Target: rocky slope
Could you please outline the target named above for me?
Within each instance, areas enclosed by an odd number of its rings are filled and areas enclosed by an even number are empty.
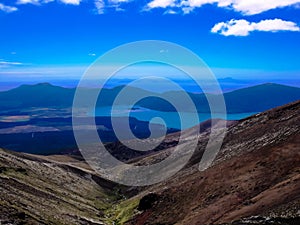
[[[139,196],[148,201],[147,207],[140,207],[133,219],[126,223],[129,224],[220,224],[299,224],[300,210],[300,102],[294,103],[245,119],[230,127],[222,148],[213,166],[204,172],[198,172],[198,163],[203,150],[205,137],[200,138],[200,147],[190,165],[172,178],[160,184],[151,187]],[[163,153],[151,156],[150,162],[154,158],[159,159]]]
[[[103,220],[105,219],[104,213],[106,209],[119,198],[116,185],[105,181],[92,172],[86,164],[66,156],[57,156],[50,158],[17,153],[0,150],[0,224],[104,224]]]
[[[228,132],[225,138],[222,148],[212,166],[201,173],[198,169],[200,160],[206,145],[210,129],[209,121],[201,125],[198,148],[186,167],[168,180],[150,187],[123,187],[104,180],[95,174],[82,160],[67,156],[36,156],[0,150],[0,220],[2,224],[130,224],[134,225],[151,224],[193,224],[197,225],[214,224],[299,224],[300,211],[300,101],[259,114],[238,122],[228,122]],[[138,165],[148,165],[160,161],[172,153],[177,142],[179,133],[175,133],[167,136],[160,148],[146,156],[140,156],[128,162]],[[116,144],[110,144],[111,151],[126,150],[123,146]],[[186,130],[187,138],[196,138],[194,129]],[[119,155],[121,160],[127,160],[123,155]]]

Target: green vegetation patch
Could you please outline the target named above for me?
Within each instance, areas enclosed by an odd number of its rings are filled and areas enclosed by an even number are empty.
[[[11,174],[11,173],[15,174],[15,173],[19,174],[28,175],[27,170],[23,168],[18,167],[18,168],[13,167],[9,167],[1,166],[0,169],[0,175],[1,173],[4,174]]]
[[[121,202],[117,205],[108,211],[107,212],[108,217],[109,217],[107,222],[111,223],[109,224],[122,225],[128,221],[138,212],[137,209],[140,200],[137,198],[133,198]]]

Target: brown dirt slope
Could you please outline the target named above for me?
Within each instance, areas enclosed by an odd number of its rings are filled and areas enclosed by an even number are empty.
[[[147,196],[151,191],[152,200],[150,207],[137,211],[133,219],[126,224],[179,224],[183,225],[226,224],[300,224],[300,119],[300,101],[259,114],[241,121],[229,128],[222,149],[213,166],[203,172],[198,171],[196,162],[179,173],[169,180],[154,186],[142,193],[140,197]],[[199,154],[204,151],[200,145]]]

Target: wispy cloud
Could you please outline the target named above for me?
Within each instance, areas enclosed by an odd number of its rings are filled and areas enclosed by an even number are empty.
[[[160,8],[175,7],[176,5],[175,3],[177,2],[174,0],[154,0],[152,1],[147,4],[147,8],[151,9],[154,8]]]
[[[212,33],[217,33],[226,36],[247,36],[252,32],[256,31],[269,32],[290,31],[298,32],[300,31],[300,27],[295,23],[290,21],[286,21],[279,19],[275,19],[263,20],[257,23],[248,21],[243,19],[239,20],[231,20],[227,22],[222,22],[215,25],[211,30]]]
[[[0,68],[7,67],[15,66],[19,66],[24,65],[23,63],[19,62],[14,62],[3,60],[0,59]]]
[[[97,14],[103,14],[105,11],[105,9],[110,8],[115,10],[116,11],[122,11],[125,9],[120,8],[121,5],[125,3],[127,3],[132,1],[134,0],[90,0],[88,1],[94,2]],[[64,4],[75,5],[79,6],[82,2],[86,1],[87,3],[87,0],[17,0],[16,4],[20,5],[31,4],[38,6],[52,2],[59,2]]]
[[[253,15],[258,14],[274,9],[286,7],[292,7],[299,8],[300,0],[150,0],[146,1],[132,0],[17,0],[17,4],[32,4],[39,5],[44,4],[55,1],[60,2],[66,4],[76,5],[80,5],[81,2],[88,1],[94,2],[95,7],[98,14],[102,14],[105,13],[106,9],[113,9],[116,11],[122,11],[125,9],[121,7],[127,3],[131,2],[135,2],[142,5],[143,11],[150,11],[156,8],[163,8],[168,10],[176,12],[180,12],[183,14],[188,14],[196,9],[208,4],[216,6],[220,8],[224,8],[228,10],[233,10],[240,13],[244,15]],[[14,7],[5,6],[1,3],[0,8],[7,7],[2,11],[14,11],[18,9]]]
[[[169,9],[165,11],[164,14],[164,15],[169,14],[173,15],[178,14],[179,14],[179,12],[172,9]]]
[[[33,4],[37,5],[40,4],[40,0],[18,0],[17,3],[18,4]]]
[[[18,10],[18,8],[12,6],[8,6],[1,3],[0,4],[0,11],[2,11],[8,13],[14,12]]]
[[[153,0],[147,4],[147,9],[160,8],[180,8],[185,13],[193,11],[195,9],[207,4],[213,4],[218,7],[230,9],[240,12],[245,15],[252,15],[257,14],[273,9],[291,6],[297,7],[300,2],[300,0]]]
[[[39,5],[48,3],[56,1],[54,0],[18,0],[17,3],[18,4],[30,4]],[[81,0],[56,0],[65,4],[78,5],[83,1]]]
[[[80,4],[82,0],[60,0],[62,3],[75,5],[79,5]]]
[[[115,11],[125,11],[125,9],[121,7],[122,5],[133,1],[134,0],[94,0],[94,2],[96,9],[97,14],[104,14],[107,8],[108,9],[113,9]]]
[[[104,0],[95,0],[95,6],[97,10],[97,13],[100,14],[104,14],[105,4]]]
[[[1,69],[1,62],[0,64],[0,80],[2,81],[6,80],[7,81],[8,79],[16,81],[17,80],[32,80],[32,78],[36,79],[40,79],[42,80],[47,78],[56,79],[79,79],[88,67],[89,66],[35,66],[29,65],[25,67],[21,66],[24,64],[20,64],[19,66],[14,65],[6,66],[3,65]]]
[[[117,4],[124,3],[132,1],[133,0],[109,0],[107,1],[113,4]]]
[[[258,14],[273,9],[291,6],[295,6],[300,3],[300,1],[298,0],[229,0],[230,4],[226,3],[228,1],[224,0],[223,0],[218,3],[220,5],[222,4],[225,6],[231,7],[235,10],[244,13],[242,14],[251,15]]]
[[[188,14],[192,12],[196,9],[208,4],[215,5],[216,7],[223,8],[227,10],[233,10],[240,13],[245,16],[259,14],[274,9],[286,7],[290,7],[299,8],[300,4],[300,0],[148,0],[146,1],[141,1],[138,3],[142,9],[142,11],[150,11],[156,8],[164,9],[164,14]],[[251,32],[256,31],[274,32],[283,31],[299,31],[299,26],[295,23],[291,21],[287,21],[280,19],[269,19],[263,20],[257,23],[249,21],[245,19],[235,20],[234,18],[233,20],[216,24],[211,31],[225,36],[248,36]],[[59,2],[64,4],[79,5],[85,1],[90,1],[94,3],[95,10],[96,14],[103,14],[110,11],[124,11],[128,6],[125,5],[131,2],[139,2],[136,0],[17,0],[16,4],[20,5],[25,4],[29,4],[40,5],[52,2]],[[13,6],[7,6],[1,3],[0,4],[0,11],[3,11],[7,13],[13,12],[18,10],[18,8]]]

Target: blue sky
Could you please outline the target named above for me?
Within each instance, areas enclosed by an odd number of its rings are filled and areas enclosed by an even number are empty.
[[[107,51],[122,44],[142,40],[161,40],[174,42],[188,48],[197,54],[212,68],[218,77],[225,77],[263,79],[299,79],[300,69],[300,0],[153,0],[103,0],[0,0],[0,81],[31,79],[42,80],[50,77],[64,79],[78,78],[91,63]]]

